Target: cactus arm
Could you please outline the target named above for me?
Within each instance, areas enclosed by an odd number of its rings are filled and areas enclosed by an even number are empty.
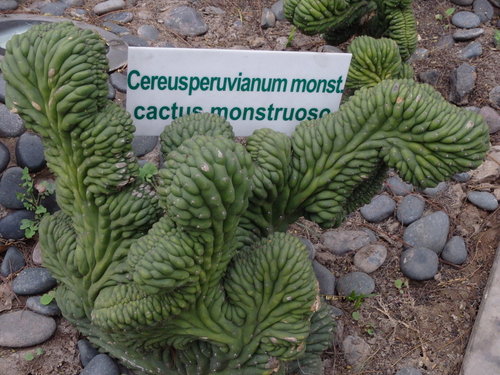
[[[332,205],[346,207],[350,197],[357,187],[375,177],[371,172],[382,162],[387,166],[396,168],[404,179],[418,186],[433,186],[461,170],[469,170],[479,165],[488,148],[488,134],[486,125],[480,117],[470,112],[456,107],[448,103],[428,85],[422,85],[406,80],[387,80],[370,89],[361,89],[335,114],[328,115],[317,121],[315,126],[301,127],[292,137],[293,150],[290,195],[284,216],[292,215],[296,212],[318,212]],[[337,222],[334,216],[319,222]],[[307,149],[315,150],[315,154],[311,153]]]
[[[124,276],[125,270],[113,261],[125,258],[132,240],[146,231],[159,214],[155,206],[155,197],[150,195],[146,187],[132,184],[137,174],[138,167],[130,145],[134,129],[129,114],[107,100],[107,65],[105,57],[105,45],[97,35],[90,31],[79,30],[69,23],[35,25],[29,32],[16,36],[8,43],[6,56],[1,65],[7,82],[6,94],[7,105],[25,119],[26,126],[40,134],[44,142],[48,165],[57,177],[57,201],[63,212],[71,216],[71,223],[75,234],[73,242],[69,241],[56,251],[72,255],[66,259],[77,272],[68,285],[69,289],[84,291],[85,311],[89,314],[93,301],[101,288],[114,283],[116,279]],[[56,236],[51,239],[44,240],[46,244],[43,248],[44,256],[50,264],[50,257],[58,257],[49,246],[50,241],[60,243],[66,235],[60,231],[48,231],[48,236]],[[136,202],[135,194],[146,195],[141,202],[128,207],[130,201]],[[120,216],[121,226],[113,232],[109,231],[116,223],[116,216]]]

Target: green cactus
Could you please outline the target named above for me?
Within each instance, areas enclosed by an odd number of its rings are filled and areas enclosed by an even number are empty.
[[[224,120],[207,114],[183,117],[161,135],[165,162],[159,173],[157,190],[147,182],[141,184],[137,164],[130,145],[134,128],[127,113],[107,100],[105,45],[93,32],[80,30],[68,23],[36,26],[9,41],[2,68],[7,84],[6,92],[7,106],[22,116],[27,126],[43,136],[48,165],[57,176],[57,197],[61,211],[41,221],[40,233],[44,262],[59,282],[56,298],[64,316],[95,344],[141,374],[237,374],[318,373],[320,353],[329,345],[333,323],[326,307],[321,305],[316,281],[305,247],[299,239],[280,232],[301,215],[326,226],[339,225],[345,215],[372,197],[389,167],[395,167],[406,180],[421,186],[431,186],[457,172],[478,166],[488,147],[488,129],[481,117],[446,103],[431,87],[406,80],[384,81],[372,88],[362,88],[335,114],[300,124],[291,138],[266,128],[257,131],[247,139],[246,148],[232,140],[232,130]]]
[[[347,41],[352,35],[360,33],[379,37],[383,36],[395,40],[399,48],[400,55],[405,62],[416,48],[417,38],[416,23],[411,6],[412,0],[284,0],[285,17],[304,33],[309,35],[316,34],[322,34],[327,42],[335,45]]]
[[[367,36],[361,36],[354,39],[347,49],[352,55],[352,59],[346,83],[346,87],[356,89],[363,87],[372,87],[386,79],[399,79],[397,78],[411,79],[413,75],[413,71],[410,65],[403,63],[395,40],[385,38],[377,39]]]

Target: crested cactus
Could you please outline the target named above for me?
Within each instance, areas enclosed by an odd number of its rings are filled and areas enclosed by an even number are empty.
[[[57,198],[62,211],[43,219],[40,232],[44,262],[59,282],[56,298],[64,316],[94,343],[140,373],[155,374],[250,374],[295,373],[297,368],[314,373],[320,366],[319,354],[329,344],[332,325],[329,314],[319,301],[317,285],[304,245],[296,238],[280,232],[301,215],[327,226],[338,225],[346,214],[370,199],[381,182],[388,167],[395,167],[408,182],[429,187],[457,172],[478,166],[488,147],[488,129],[479,115],[453,107],[429,86],[405,80],[384,81],[374,87],[360,89],[336,114],[300,124],[291,138],[266,128],[257,131],[248,138],[246,147],[233,141],[231,127],[222,119],[202,114],[181,118],[161,135],[166,160],[159,173],[158,188],[139,181],[137,164],[130,147],[134,127],[125,111],[106,100],[105,44],[94,34],[63,23],[37,26],[9,41],[2,67],[7,84],[7,105],[24,118],[27,127],[39,133],[44,139],[48,165],[57,176]]]
[[[411,79],[413,75],[413,70],[409,64],[403,63],[395,40],[385,38],[377,39],[367,36],[361,36],[354,39],[347,49],[352,55],[352,59],[345,87],[357,89],[363,87],[372,87],[384,80],[391,79]]]
[[[416,48],[417,40],[416,23],[411,6],[412,0],[284,0],[285,17],[307,35],[322,34],[327,42],[331,44],[338,44],[346,41],[353,35],[359,33],[371,35],[378,37],[384,36],[397,42],[401,58],[405,61],[409,58]]]

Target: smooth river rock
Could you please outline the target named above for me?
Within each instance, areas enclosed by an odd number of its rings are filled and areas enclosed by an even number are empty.
[[[44,293],[55,287],[57,283],[50,273],[48,269],[41,267],[23,269],[12,283],[12,288],[13,292],[19,295],[31,295]]]
[[[403,274],[410,279],[420,281],[432,279],[436,274],[438,270],[439,260],[437,254],[432,250],[422,247],[415,247],[402,252],[400,260],[400,269]]]
[[[367,274],[363,272],[352,272],[340,277],[337,281],[336,286],[337,292],[342,296],[348,296],[353,292],[357,295],[367,295],[373,292],[375,288],[375,283],[372,277]]]
[[[464,263],[467,258],[467,250],[465,242],[463,238],[459,236],[454,236],[447,242],[440,256],[445,260],[451,263],[459,265]]]
[[[394,200],[386,195],[378,195],[373,198],[370,203],[365,205],[361,207],[360,212],[363,217],[369,222],[378,223],[386,219],[392,215],[396,206],[396,204]]]
[[[403,239],[410,247],[424,247],[433,251],[439,255],[444,247],[445,246],[449,230],[449,223],[450,223],[448,215],[442,211],[438,211],[423,217],[409,225],[404,232]]]
[[[349,230],[345,231],[341,230],[331,230],[323,233],[321,237],[321,241],[324,246],[331,252],[336,255],[343,255],[351,251],[357,250],[364,246],[365,246],[372,242],[372,239],[369,234],[363,231],[353,231]]]
[[[52,318],[37,314],[30,311],[16,311],[0,315],[0,346],[18,348],[34,346],[44,342],[50,338],[54,333],[56,329],[56,322]]]

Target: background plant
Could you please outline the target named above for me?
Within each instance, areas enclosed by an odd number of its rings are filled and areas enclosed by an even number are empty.
[[[48,213],[47,208],[43,206],[41,202],[46,198],[55,193],[55,185],[47,181],[40,182],[35,189],[35,184],[29,172],[28,168],[24,167],[22,173],[22,182],[21,186],[26,190],[24,192],[16,193],[16,196],[18,200],[22,201],[23,205],[26,210],[34,212],[35,216],[34,220],[28,219],[22,219],[20,229],[24,230],[25,236],[27,239],[34,237],[38,231],[40,222]]]

